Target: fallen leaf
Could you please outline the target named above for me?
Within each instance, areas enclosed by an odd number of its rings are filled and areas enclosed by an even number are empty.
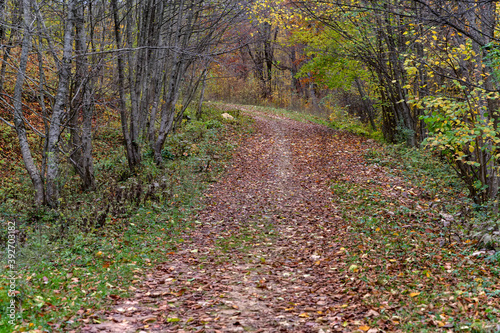
[[[171,318],[167,318],[167,322],[179,322],[180,320],[179,318],[173,317],[169,317]]]

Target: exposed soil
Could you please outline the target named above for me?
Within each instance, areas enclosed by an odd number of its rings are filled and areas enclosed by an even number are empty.
[[[338,133],[324,126],[261,114],[252,110],[256,131],[238,149],[226,174],[205,193],[205,207],[194,219],[199,226],[188,233],[179,250],[165,259],[165,263],[150,272],[145,280],[136,285],[135,295],[129,299],[118,299],[113,309],[103,314],[108,321],[84,327],[82,332],[240,332],[321,332],[352,331],[352,327],[345,327],[345,321],[362,323],[364,318],[374,312],[362,302],[364,282],[348,278],[342,271],[345,269],[343,244],[339,243],[347,227],[332,201],[331,181],[362,181],[384,177],[383,170],[364,166],[363,153],[371,143],[348,134]]]

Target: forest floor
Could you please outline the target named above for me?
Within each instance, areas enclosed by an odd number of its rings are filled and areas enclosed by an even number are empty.
[[[102,322],[88,322],[82,332],[321,332],[474,331],[476,326],[485,331],[497,329],[499,298],[494,292],[500,289],[498,276],[483,258],[487,253],[472,249],[465,255],[461,251],[471,240],[446,238],[437,224],[453,218],[432,208],[436,199],[376,163],[367,163],[365,156],[379,144],[372,141],[310,122],[301,122],[241,107],[255,119],[255,131],[238,148],[224,176],[205,193],[204,206],[193,219],[198,226],[187,231],[177,251],[170,252],[164,262],[135,281],[130,299],[117,298],[109,309],[102,313]]]

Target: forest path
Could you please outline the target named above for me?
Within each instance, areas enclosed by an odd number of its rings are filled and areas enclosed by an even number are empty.
[[[112,310],[106,312],[107,322],[83,328],[84,332],[281,332],[322,332],[353,331],[342,326],[347,318],[362,325],[363,319],[371,311],[362,303],[361,281],[346,281],[342,236],[347,228],[333,202],[332,181],[365,181],[376,176],[377,170],[368,175],[362,154],[370,145],[364,140],[317,124],[297,122],[286,118],[261,113],[246,107],[240,107],[243,112],[248,112],[255,120],[255,131],[237,150],[225,175],[206,192],[204,202],[206,206],[195,219],[199,226],[189,231],[177,252],[171,254],[164,263],[148,274],[147,279],[136,285],[135,295],[129,299],[119,300]]]

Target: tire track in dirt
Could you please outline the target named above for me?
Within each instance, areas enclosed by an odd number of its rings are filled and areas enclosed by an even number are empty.
[[[224,177],[207,191],[205,201],[206,206],[195,218],[199,227],[189,232],[180,250],[168,258],[167,262],[148,274],[148,278],[131,299],[118,301],[115,306],[104,314],[106,322],[85,327],[83,332],[244,332],[322,332],[345,331],[341,322],[363,317],[367,311],[356,289],[344,292],[347,283],[343,265],[341,246],[338,241],[346,228],[332,202],[331,180],[343,176],[363,164],[361,156],[365,145],[360,140],[313,123],[301,123],[283,117],[271,116],[243,107],[241,111],[248,112],[255,120],[256,133],[247,139],[236,152],[231,166]]]

